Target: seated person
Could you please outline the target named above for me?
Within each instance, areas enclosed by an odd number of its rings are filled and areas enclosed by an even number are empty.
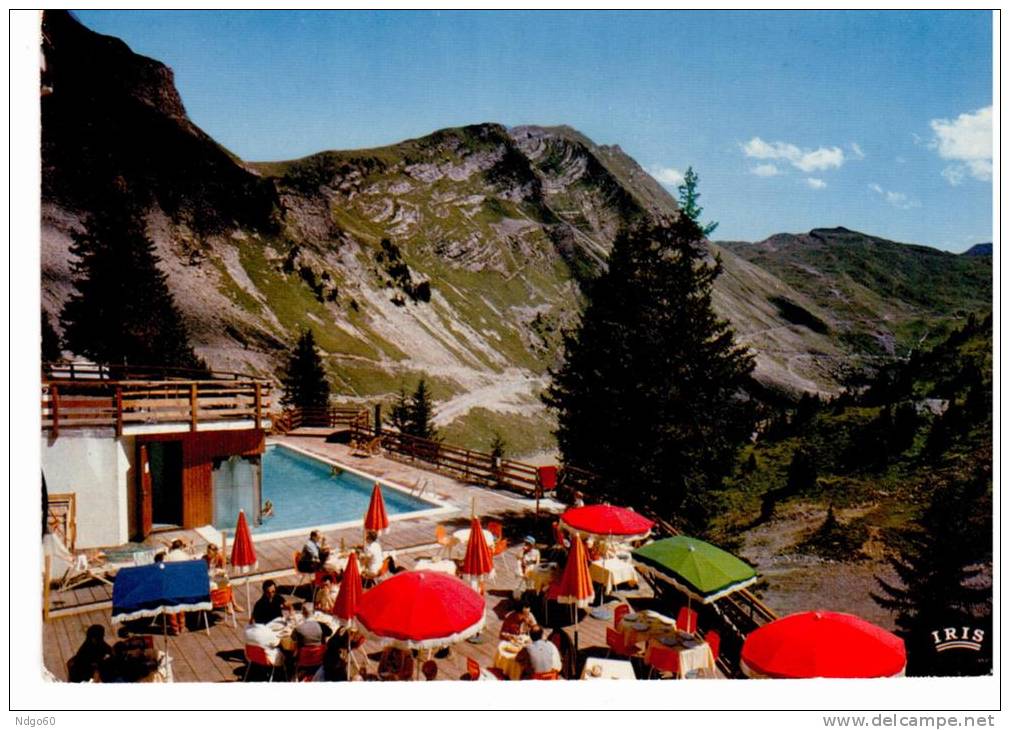
[[[408,676],[412,674],[414,661],[412,655],[408,652],[402,649],[395,647],[389,647],[383,652],[378,669],[378,675],[381,680],[395,680],[402,676]]]
[[[104,639],[105,628],[101,625],[93,624],[86,631],[86,637],[77,652],[68,662],[68,681],[77,683],[88,682],[97,677],[102,666],[112,656],[112,648]]]
[[[377,534],[373,531],[369,531],[366,536],[365,545],[361,553],[361,568],[362,576],[368,578],[374,578],[380,572],[384,558],[382,548],[377,538]]]
[[[532,630],[539,627],[537,620],[533,615],[529,604],[525,603],[519,610],[514,611],[507,615],[503,622],[500,632],[500,638],[505,639],[515,638],[527,634],[532,635]]]
[[[322,645],[332,632],[329,626],[321,623],[313,618],[314,606],[311,602],[306,602],[301,606],[302,622],[292,631],[292,637],[296,645],[300,648],[305,646]]]
[[[561,656],[556,646],[552,643],[544,639],[543,629],[538,626],[530,631],[531,644],[523,648],[518,654],[516,659],[523,667],[523,677],[553,671],[560,671],[562,667]]]
[[[261,510],[261,520],[265,520],[273,516],[274,516],[274,507],[271,500],[266,500],[263,504]]]
[[[322,577],[322,583],[316,591],[314,597],[314,602],[317,609],[322,612],[327,613],[331,612],[335,604],[339,589],[331,574],[325,573]]]
[[[256,602],[253,607],[250,623],[265,624],[283,616],[283,610],[285,602],[282,596],[278,593],[275,581],[269,579],[263,583],[263,594]]]
[[[180,539],[174,539],[171,544],[168,551],[165,555],[164,562],[179,562],[192,560],[194,558],[186,551],[184,541]]]
[[[350,634],[346,629],[340,629],[328,640],[322,665],[314,677],[312,681],[349,681],[350,677],[349,668]]]
[[[208,563],[208,571],[213,575],[223,575],[226,580],[228,575],[225,572],[226,563],[225,558],[216,544],[212,543],[208,543],[206,551],[203,559]]]
[[[303,547],[299,557],[297,566],[299,571],[303,573],[313,573],[319,570],[326,561],[329,555],[330,551],[326,546],[325,539],[318,530],[313,530]]]
[[[526,536],[523,542],[523,546],[518,563],[520,576],[525,576],[526,570],[533,566],[537,565],[541,560],[540,551],[536,548],[535,539],[531,536]]]

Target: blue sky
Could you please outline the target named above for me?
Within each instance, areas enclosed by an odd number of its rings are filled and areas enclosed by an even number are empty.
[[[384,145],[449,126],[488,121],[506,124],[570,124],[601,144],[617,144],[675,192],[676,177],[691,164],[700,175],[705,217],[720,221],[716,239],[759,240],[773,233],[839,225],[894,239],[959,251],[992,237],[992,16],[987,12],[454,12],[314,12],[78,11],[77,16],[93,30],[123,38],[135,51],[168,63],[192,120],[245,160],[291,159],[319,151]]]

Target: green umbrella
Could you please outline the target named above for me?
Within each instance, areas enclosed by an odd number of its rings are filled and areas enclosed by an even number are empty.
[[[757,575],[753,568],[729,553],[704,541],[684,536],[675,536],[650,543],[635,550],[632,555],[639,570],[648,577],[664,581],[691,598],[707,604],[745,587],[756,581]]]

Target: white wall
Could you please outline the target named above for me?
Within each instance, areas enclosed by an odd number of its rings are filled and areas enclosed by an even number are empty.
[[[128,475],[134,438],[117,439],[107,433],[91,434],[70,431],[51,441],[45,433],[41,439],[41,464],[49,493],[76,493],[77,549],[119,545],[129,541],[127,503]]]

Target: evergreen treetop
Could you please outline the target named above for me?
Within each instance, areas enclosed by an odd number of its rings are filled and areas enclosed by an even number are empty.
[[[284,392],[281,402],[284,407],[295,407],[311,411],[319,411],[328,407],[329,403],[330,387],[321,358],[317,350],[313,333],[310,328],[302,331],[294,349],[291,354],[282,377]]]
[[[84,232],[74,232],[70,251],[75,258],[72,267],[76,291],[65,304],[61,318],[64,323],[65,345],[72,351],[101,364],[172,367],[205,370],[206,366],[189,345],[186,327],[168,288],[166,276],[160,269],[154,245],[146,235],[139,213],[121,200],[119,205],[112,205],[90,219]]]
[[[543,399],[558,415],[557,439],[566,463],[597,473],[617,499],[657,509],[699,529],[704,526],[711,498],[730,467],[740,443],[751,435],[754,411],[742,394],[753,368],[753,356],[734,343],[729,323],[717,317],[712,307],[712,285],[722,269],[719,260],[709,260],[700,228],[689,216],[681,216],[672,223],[646,222],[619,234],[606,271],[595,283],[579,327],[565,337],[565,360],[555,372]]]

